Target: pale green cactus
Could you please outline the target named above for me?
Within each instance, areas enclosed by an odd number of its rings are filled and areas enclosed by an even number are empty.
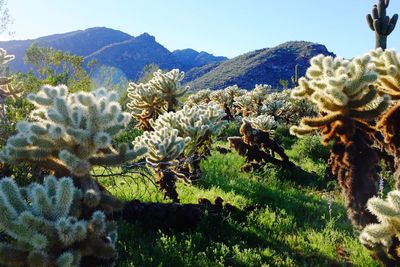
[[[211,100],[210,96],[213,91],[212,91],[209,89],[202,89],[193,94],[190,95],[185,103],[185,105],[192,106],[203,104],[208,104]]]
[[[254,129],[258,130],[272,134],[274,133],[274,129],[278,126],[278,122],[275,120],[273,116],[269,115],[262,115],[255,117],[246,119],[251,125]]]
[[[157,120],[150,122],[154,131],[149,131],[138,137],[134,140],[133,146],[145,146],[148,150],[146,157],[147,162],[154,168],[158,177],[157,182],[161,190],[167,191],[165,195],[177,202],[179,201],[175,186],[176,178],[180,178],[187,182],[191,182],[189,176],[193,177],[193,173],[199,174],[199,167],[200,155],[204,156],[208,150],[212,142],[212,138],[220,133],[226,122],[221,120],[225,114],[217,105],[201,105],[192,107],[184,106],[182,110],[175,112],[169,112],[159,116]],[[181,169],[185,169],[185,175],[181,173]]]
[[[386,200],[377,197],[371,198],[368,202],[368,207],[369,211],[377,217],[379,223],[367,225],[363,230],[360,236],[361,243],[372,248],[378,246],[383,246],[388,247],[391,245],[392,237],[397,236],[395,237],[400,238],[400,191],[395,190],[389,193]]]
[[[175,169],[178,163],[178,159],[182,154],[185,148],[185,144],[190,141],[190,137],[183,138],[178,136],[178,130],[168,127],[164,127],[153,131],[147,131],[142,135],[136,138],[133,142],[134,146],[142,147],[143,146],[147,148],[146,160],[154,169],[157,176],[156,184],[159,186],[161,191],[165,191],[165,197],[169,197],[175,202],[179,202],[178,194],[176,190],[176,182],[177,178],[184,178],[181,174],[175,171]]]
[[[147,130],[151,129],[149,122],[150,119],[155,119],[162,113],[166,112],[167,108],[167,104],[163,97],[161,92],[154,87],[149,84],[140,84],[130,83],[128,89],[128,97],[131,101],[126,105],[131,111],[132,116],[138,123],[138,127]]]
[[[108,92],[104,89],[99,89],[90,93],[79,93],[69,94],[66,86],[43,86],[39,93],[28,95],[28,100],[37,107],[30,115],[35,122],[22,121],[17,124],[17,134],[8,139],[6,147],[0,153],[0,159],[12,163],[17,163],[23,161],[38,163],[54,162],[67,169],[74,175],[83,176],[89,173],[92,163],[112,164],[116,157],[126,161],[132,160],[144,153],[144,150],[129,150],[111,151],[105,154],[101,149],[112,149],[111,144],[112,137],[125,128],[130,120],[130,114],[122,111],[118,102],[118,94],[114,92]]]
[[[13,99],[17,97],[21,94],[22,90],[19,88],[15,87],[11,85],[12,78],[11,77],[3,76],[4,77],[0,77],[0,120],[3,124],[7,122],[6,111],[6,106],[5,101],[9,98]],[[7,63],[15,59],[15,57],[16,56],[7,54],[6,50],[0,48],[0,67],[4,67]]]
[[[23,121],[16,124],[17,133],[8,139],[7,144],[0,153],[0,160],[13,164],[25,162],[35,165],[52,172],[58,177],[67,176],[72,176],[77,179],[77,184],[85,191],[94,190],[97,194],[101,194],[96,182],[91,178],[90,173],[92,166],[97,165],[107,166],[116,165],[136,159],[146,152],[146,148],[129,149],[127,145],[121,145],[117,151],[111,145],[112,137],[125,128],[130,120],[130,114],[122,111],[118,99],[118,94],[101,89],[88,93],[69,93],[66,86],[45,86],[36,94],[30,94],[27,99],[37,107],[31,114],[32,122]]]
[[[185,147],[185,143],[190,141],[190,137],[183,138],[178,136],[179,133],[178,130],[167,127],[162,127],[160,128],[156,128],[155,131],[146,131],[140,136],[135,139],[133,143],[135,147],[145,147],[149,150],[145,155],[146,161],[150,163],[155,165],[164,163],[167,164],[175,161],[183,152]]]
[[[236,115],[240,115],[244,117],[249,117],[256,116],[258,115],[260,110],[260,106],[256,104],[253,100],[252,96],[250,94],[246,94],[234,98],[234,105],[237,109]]]
[[[254,89],[243,94],[239,93],[238,96],[234,97],[234,101],[233,105],[237,108],[236,115],[240,115],[244,117],[253,117],[257,116],[261,114],[262,103],[268,96],[272,89],[272,87],[268,85],[264,85],[260,84],[261,85],[256,85]]]
[[[184,106],[183,109],[176,112],[175,113],[171,112],[163,114],[156,120],[151,122],[152,127],[157,131],[167,127],[177,130],[180,137],[185,138],[189,137],[191,141],[187,143],[187,151],[191,151],[199,146],[206,139],[219,135],[226,123],[226,122],[221,120],[225,115],[224,111],[216,105],[200,105],[192,107]]]
[[[25,188],[18,187],[14,180],[7,178],[0,179],[0,230],[10,238],[0,242],[0,264],[7,266],[26,266],[30,267],[43,266],[71,267],[78,266],[85,257],[93,257],[102,260],[113,260],[117,257],[116,246],[117,233],[114,224],[106,221],[106,215],[100,211],[95,211],[85,217],[81,214],[81,204],[83,196],[82,192],[74,186],[72,179],[66,177],[59,179],[52,176],[46,176],[43,184],[34,183]]]
[[[375,66],[375,70],[379,75],[379,76],[375,84],[377,89],[382,93],[389,95],[394,100],[400,99],[400,55],[393,49],[389,49],[384,51],[382,48],[380,48],[371,51],[367,54],[371,57],[371,61]]]
[[[6,50],[2,48],[0,48],[0,65],[2,65],[6,64],[11,61],[15,59],[15,56],[13,55],[7,54]]]
[[[292,90],[292,97],[303,98],[307,98],[317,105],[319,111],[326,113],[326,116],[317,118],[303,118],[300,123],[300,126],[292,126],[291,133],[300,136],[316,130],[323,126],[335,121],[344,116],[349,117],[355,120],[366,121],[371,120],[375,118],[385,111],[389,104],[390,97],[386,95],[379,97],[373,84],[375,83],[378,77],[368,55],[359,58],[355,58],[350,61],[339,58],[325,57],[322,54],[311,59],[311,67],[307,70],[306,77],[302,77],[299,81],[300,86]]]
[[[189,87],[181,88],[180,83],[184,77],[184,72],[182,72],[178,69],[174,69],[170,71],[165,73],[159,70],[153,74],[154,76],[149,82],[149,84],[162,93],[161,96],[167,103],[167,111],[174,111],[176,107],[180,105],[178,98],[181,97],[188,91]]]

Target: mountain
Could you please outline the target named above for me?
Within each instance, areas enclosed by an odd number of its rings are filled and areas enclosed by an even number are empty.
[[[221,62],[227,60],[228,58],[221,56],[215,56],[204,51],[198,52],[195,50],[188,48],[189,49],[176,50],[171,53],[175,56],[176,60],[182,64],[182,70],[186,71],[195,67],[199,67],[210,63],[211,62],[215,63],[216,62]]]
[[[306,70],[309,66],[309,60],[316,55],[321,54],[335,56],[333,53],[329,52],[324,45],[302,41],[290,41],[272,48],[267,48],[253,51],[225,61],[217,63],[213,63],[192,69],[187,72],[184,82],[194,90],[205,89],[203,88],[219,89],[236,84],[240,87],[246,89],[254,88],[255,84],[269,84],[276,88],[281,86],[279,80],[288,80],[291,85],[291,78],[294,74],[295,65],[299,66],[299,75],[303,76]]]
[[[80,56],[85,56],[94,52],[109,44],[123,41],[132,38],[131,36],[123,32],[101,27],[93,28],[66,33],[47,36],[31,40],[22,40],[4,41],[0,42],[0,47],[6,49],[7,53],[16,55],[16,59],[10,62],[10,69],[13,71],[20,71],[25,72],[29,70],[31,67],[24,64],[23,60],[26,49],[34,42],[39,46],[51,47],[58,50],[67,51]]]
[[[147,33],[135,37],[120,31],[103,27],[85,29],[66,33],[47,36],[31,40],[17,40],[0,42],[0,47],[6,49],[9,54],[14,54],[17,58],[10,63],[10,69],[15,72],[20,71],[25,72],[29,71],[31,67],[24,64],[23,60],[26,49],[34,42],[39,46],[49,47],[63,51],[68,51],[74,54],[85,57],[86,62],[94,58],[99,65],[104,65],[109,66],[116,70],[123,72],[127,78],[133,80],[139,77],[144,67],[149,64],[155,64],[164,69],[180,68],[186,70],[213,62],[220,62],[226,59],[225,57],[217,57],[205,52],[198,52],[192,49],[178,50],[171,52],[156,41],[154,36],[152,36]]]

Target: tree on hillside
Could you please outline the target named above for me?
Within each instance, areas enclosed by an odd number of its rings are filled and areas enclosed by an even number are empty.
[[[25,64],[31,64],[36,68],[35,72],[40,80],[39,83],[45,84],[49,84],[54,86],[64,84],[68,86],[72,92],[79,90],[88,91],[91,89],[90,75],[86,70],[84,64],[84,58],[73,54],[69,52],[65,52],[47,47],[38,47],[34,42],[27,50],[24,58]],[[35,79],[35,75],[29,72],[27,76],[31,81]],[[87,66],[89,69],[93,65],[91,61]],[[38,88],[38,81],[34,83],[36,88]]]

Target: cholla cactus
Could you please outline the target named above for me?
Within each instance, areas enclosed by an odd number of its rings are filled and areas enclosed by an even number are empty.
[[[360,240],[363,245],[372,250],[374,250],[378,257],[385,262],[393,260],[397,260],[397,264],[399,263],[400,253],[400,248],[398,243],[392,243],[394,237],[400,239],[400,191],[391,191],[388,195],[386,200],[377,197],[371,198],[368,202],[368,210],[377,217],[379,223],[371,224],[367,225],[363,230],[360,236]]]
[[[140,84],[130,83],[128,89],[128,97],[131,101],[126,106],[132,111],[131,113],[133,118],[138,121],[138,127],[139,127],[145,130],[150,130],[151,128],[149,121],[151,119],[155,119],[161,114],[165,112],[167,107],[165,101],[162,96],[162,93],[149,84]]]
[[[182,178],[185,182],[190,182],[200,177],[200,159],[209,153],[212,137],[220,133],[226,122],[221,120],[225,114],[217,105],[200,105],[195,107],[184,106],[182,110],[163,114],[156,120],[150,122],[154,132],[146,132],[132,143],[136,146],[142,145],[148,148],[147,160],[155,169],[158,176],[157,182],[160,186],[160,188],[166,191],[166,195],[175,201],[179,201],[175,187],[176,178]]]
[[[30,94],[27,99],[37,107],[30,115],[35,122],[22,121],[17,123],[17,134],[9,138],[5,147],[0,153],[0,160],[14,164],[22,162],[27,162],[53,172],[57,177],[72,176],[77,179],[77,183],[85,192],[93,189],[96,194],[100,194],[97,184],[90,176],[90,172],[93,165],[117,165],[135,159],[145,153],[145,148],[128,149],[127,145],[121,145],[117,151],[111,145],[112,137],[125,128],[130,119],[130,114],[122,111],[118,102],[118,94],[114,92],[107,92],[104,88],[88,93],[74,93],[69,94],[66,86],[45,86],[36,94]],[[97,205],[97,203],[89,206]]]
[[[164,164],[169,165],[179,157],[183,151],[185,147],[185,143],[191,141],[189,137],[185,138],[179,137],[178,134],[179,134],[178,130],[167,127],[160,128],[156,128],[155,131],[150,131],[144,132],[142,136],[137,137],[133,143],[134,145],[139,147],[143,146],[148,148],[148,151],[146,155],[146,160],[151,164]]]
[[[113,261],[117,255],[115,246],[117,237],[117,233],[114,224],[106,221],[106,215],[100,211],[96,211],[84,217],[80,207],[83,195],[81,191],[74,187],[72,179],[68,178],[57,179],[52,176],[46,176],[43,185],[35,183],[26,188],[19,188],[13,179],[7,178],[0,180],[0,229],[8,238],[0,242],[0,264],[7,266],[27,266],[32,267],[41,266],[76,267],[89,258],[93,258],[98,260]]]
[[[400,57],[396,50],[392,49],[384,51],[382,48],[380,48],[371,51],[367,54],[371,57],[371,62],[375,65],[375,70],[379,75],[379,76],[375,84],[377,89],[382,93],[389,95],[394,100],[400,99]]]
[[[374,221],[374,217],[366,211],[366,204],[368,199],[376,194],[375,182],[378,178],[376,166],[378,162],[377,154],[371,147],[372,141],[370,136],[377,132],[368,122],[373,120],[385,111],[389,104],[390,97],[385,95],[382,97],[378,96],[374,84],[378,77],[368,55],[350,61],[338,58],[327,57],[320,55],[311,59],[311,66],[307,71],[306,76],[299,80],[300,86],[293,90],[292,96],[310,99],[318,108],[322,116],[315,118],[303,118],[298,126],[291,127],[291,133],[300,136],[322,129],[322,137],[324,144],[334,139],[334,143],[331,153],[332,172],[337,176],[344,192],[350,217],[354,224],[363,226]]]
[[[194,107],[184,106],[183,109],[174,113],[172,112],[166,113],[162,115],[155,121],[151,121],[152,127],[156,130],[160,130],[163,128],[167,127],[178,130],[179,136],[183,138],[189,137],[190,141],[187,145],[188,150],[192,150],[198,148],[203,143],[208,140],[213,136],[218,136],[227,122],[221,120],[225,115],[224,111],[216,105],[199,105]]]
[[[390,95],[393,100],[395,100],[392,106],[380,119],[377,124],[377,128],[380,129],[384,137],[385,146],[388,150],[395,158],[395,166],[398,171],[400,168],[400,130],[399,126],[400,108],[400,104],[398,101],[400,98],[400,55],[394,50],[388,50],[384,51],[380,48],[376,49],[369,53],[375,66],[375,69],[379,76],[375,84],[380,93],[384,93]],[[400,176],[397,170],[394,175],[397,176],[397,182],[396,187],[400,190]]]
[[[377,91],[373,85],[378,77],[375,72],[369,56],[365,56],[361,58],[356,58],[351,61],[319,55],[311,59],[311,66],[307,71],[306,78],[303,77],[299,80],[300,86],[293,90],[292,96],[309,98],[318,108],[322,112],[327,115],[319,118],[305,118],[301,120],[300,126],[292,126],[291,132],[299,136],[316,130],[323,126],[339,120],[345,116],[357,121],[366,121],[371,120],[379,116],[389,106],[389,96],[377,97]]]
[[[193,106],[203,104],[207,104],[211,101],[210,94],[213,92],[209,89],[202,89],[193,94],[190,95],[185,103],[185,104],[189,106]]]
[[[278,123],[279,122],[275,121],[274,117],[269,115],[260,115],[260,116],[253,118],[249,118],[248,120],[253,128],[264,132],[268,132],[271,136],[273,133],[275,128],[277,127]]]
[[[14,88],[11,84],[12,78],[3,76],[4,77],[0,77],[0,107],[1,111],[0,115],[0,119],[2,122],[6,122],[6,109],[5,100],[8,98],[15,98],[19,96],[22,91],[20,88]],[[14,55],[8,55],[4,49],[0,48],[0,66],[4,67],[7,63],[11,61],[15,58]]]
[[[249,117],[258,115],[261,107],[254,102],[253,99],[250,94],[244,94],[246,95],[239,96],[234,98],[234,104],[237,110],[236,115],[240,115],[243,117]]]
[[[268,85],[256,85],[253,90],[241,95],[234,97],[234,106],[238,107],[237,114],[245,117],[253,117],[261,114],[262,103],[268,96],[272,89],[272,87]]]
[[[154,76],[149,82],[154,88],[162,93],[161,96],[167,103],[167,111],[174,111],[176,106],[180,105],[178,98],[184,95],[189,88],[190,87],[180,88],[180,81],[182,81],[184,77],[184,72],[182,72],[178,69],[174,69],[170,71],[165,73],[160,70],[154,73]]]
[[[138,137],[132,142],[135,147],[145,147],[149,150],[146,155],[146,160],[150,165],[154,167],[157,175],[157,183],[162,191],[165,191],[165,197],[170,197],[175,202],[179,202],[178,194],[176,191],[176,179],[182,176],[173,169],[178,163],[177,159],[183,152],[186,143],[190,141],[190,137],[183,138],[178,136],[178,130],[167,127],[162,127],[150,132],[146,132],[142,135]]]

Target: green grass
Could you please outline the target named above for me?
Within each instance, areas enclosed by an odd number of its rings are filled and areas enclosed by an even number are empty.
[[[328,210],[327,194],[320,182],[312,183],[306,172],[281,170],[271,166],[259,173],[241,173],[239,170],[245,159],[234,153],[223,155],[215,152],[206,160],[202,162],[203,177],[199,184],[190,186],[178,183],[178,192],[183,203],[196,203],[199,196],[213,199],[218,195],[231,204],[242,208],[247,205],[259,204],[261,208],[245,216],[225,216],[221,219],[206,217],[194,230],[178,233],[172,231],[164,232],[146,229],[143,225],[120,222],[118,247],[119,255],[117,266],[379,266],[370,257],[368,253],[360,244],[347,218],[340,192],[335,191],[331,217]],[[144,190],[144,186],[139,183],[131,184],[127,183],[113,189],[113,193],[126,199],[136,196],[135,190]],[[162,194],[152,189],[141,194],[140,200],[148,201],[162,200]],[[319,168],[318,164],[309,159],[308,171]],[[292,156],[294,151],[288,151]]]

